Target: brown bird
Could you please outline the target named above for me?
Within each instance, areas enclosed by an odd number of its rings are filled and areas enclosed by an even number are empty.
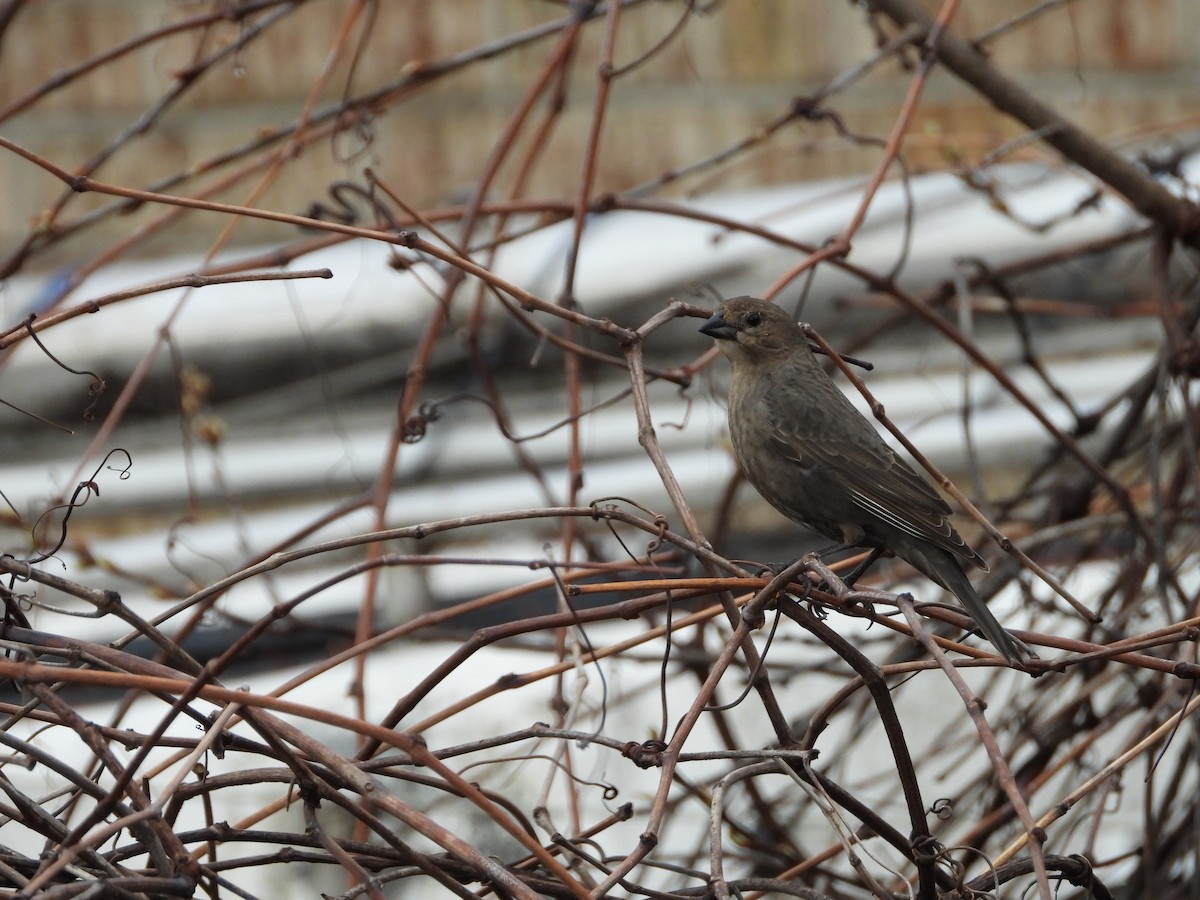
[[[952,510],[931,486],[887,445],[870,422],[848,400],[818,362],[802,330],[780,307],[756,298],[740,297],[724,301],[699,330],[715,339],[732,366],[732,378],[728,400],[728,423],[735,456],[746,477],[764,498],[787,517],[843,545],[889,550],[959,598],[983,634],[1007,660],[1019,665],[1032,655],[1028,648],[1002,628],[966,578],[960,560],[986,570],[984,560],[962,538],[948,520]]]

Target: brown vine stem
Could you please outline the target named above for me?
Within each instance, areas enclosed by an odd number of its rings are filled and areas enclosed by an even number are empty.
[[[480,875],[495,882],[523,900],[537,900],[538,895],[520,880],[505,866],[476,849],[471,842],[439,824],[436,820],[403,802],[379,782],[362,771],[355,763],[332,751],[305,731],[273,716],[264,714],[263,718],[286,740],[316,762],[329,768],[362,798],[369,799],[372,808],[391,814],[418,833],[422,834],[476,869]],[[547,868],[556,873],[563,870],[561,864],[538,844],[529,840],[524,831],[518,829],[516,836]],[[583,898],[587,896],[576,879],[568,873],[566,883],[573,896]],[[424,759],[427,752],[421,747],[416,754]],[[508,816],[497,822],[507,828]]]
[[[30,331],[41,332],[62,322],[99,311],[103,307],[130,299],[155,293],[182,288],[199,288],[215,285],[264,281],[332,278],[332,272],[327,268],[311,270],[286,272],[267,272],[221,275],[189,274],[173,279],[123,291],[114,292],[69,308],[40,316],[0,333],[0,350],[13,346],[28,336]]]
[[[914,851],[910,856],[917,866],[919,878],[919,896],[924,900],[933,900],[937,893],[936,874],[932,858],[924,852],[932,838],[925,817],[925,808],[916,771],[899,716],[892,701],[890,691],[879,668],[848,641],[801,604],[787,601],[780,603],[778,608],[829,647],[862,679],[871,697],[885,732],[902,789],[910,823],[911,844]],[[808,556],[800,562],[806,569],[810,568],[810,560]]]
[[[460,254],[452,253],[454,257],[463,260],[468,266],[450,265],[438,303],[431,312],[416,352],[409,366],[402,393],[397,404],[397,422],[392,431],[379,473],[371,492],[377,527],[383,527],[397,461],[403,441],[402,427],[416,406],[436,342],[446,325],[452,304],[465,275],[488,271]],[[568,60],[583,24],[582,17],[573,17],[535,82],[526,92],[507,121],[504,129],[489,151],[483,170],[474,186],[461,223],[459,243],[469,247],[478,219],[478,210],[488,195],[503,163],[509,156],[538,96],[544,91],[554,72]],[[355,633],[356,643],[368,639],[374,627],[374,604],[378,586],[376,570],[371,570],[366,581]],[[356,659],[357,672],[352,690],[362,703],[365,656]],[[382,552],[377,544],[368,548],[368,557]],[[364,755],[369,749],[365,746],[359,749]],[[434,252],[444,262],[450,261]],[[436,245],[426,244],[432,250]]]
[[[855,236],[861,228],[871,204],[897,158],[917,110],[933,64],[933,57],[928,48],[937,43],[961,0],[946,0],[933,24],[924,37],[925,51],[920,65],[909,83],[909,89],[884,147],[883,154],[863,192],[859,203],[850,221],[840,234],[825,247],[780,275],[763,295],[765,299],[772,299],[798,276],[811,269],[824,260],[844,257],[850,252]],[[911,39],[915,43],[918,37],[915,33]]]
[[[228,6],[144,32],[105,51],[68,68],[59,71],[39,87],[0,110],[0,124],[24,111],[48,95],[69,85],[81,77],[136,50],[178,34],[232,20],[243,20],[273,6],[284,5],[292,0],[260,0],[256,2]]]
[[[1200,710],[1200,696],[1192,698],[1185,706],[1140,740],[1085,781],[1055,804],[1051,809],[1037,820],[1036,824],[1039,829],[1043,829],[1068,813],[1081,799],[1119,773],[1132,761],[1169,736],[1187,718]],[[994,860],[994,865],[1001,865],[1011,860],[1028,842],[1028,834],[1024,834],[1002,851]]]
[[[509,818],[432,755],[418,738],[329,710],[267,696],[210,685],[197,686],[193,679],[109,672],[0,660],[0,677],[11,678],[19,683],[33,685],[63,683],[96,685],[181,695],[188,693],[217,704],[236,704],[246,707],[284,713],[342,728],[359,735],[368,736],[408,753],[420,764],[432,769],[481,807],[498,823],[503,825]],[[586,897],[588,892],[538,844],[531,844],[523,829],[505,825],[506,829],[542,859],[565,883],[576,887],[576,896]],[[376,803],[384,799],[373,794]]]
[[[594,896],[602,896],[635,868],[658,844],[660,829],[668,808],[668,798],[683,745],[711,700],[717,686],[752,630],[752,616],[744,613],[717,658],[713,661],[699,692],[678,724],[674,733],[660,757],[660,776],[647,823],[636,848],[615,864],[606,878],[595,889]],[[797,563],[775,578],[750,602],[759,610],[789,583]]]
[[[85,177],[97,171],[123,147],[152,128],[180,98],[199,82],[202,75],[221,61],[232,57],[270,30],[271,26],[282,20],[299,8],[299,4],[293,3],[275,11],[264,19],[247,24],[239,30],[235,39],[220,46],[207,57],[176,73],[173,85],[148,109],[79,169],[78,177]],[[41,216],[39,224],[5,261],[0,263],[0,277],[7,277],[18,270],[41,236],[50,231],[74,195],[69,191],[60,196]]]
[[[194,688],[193,678],[104,671],[0,660],[0,676],[29,684],[80,684],[172,694],[181,694]],[[210,684],[199,687],[196,697],[218,704],[237,703],[244,707],[259,708],[296,716],[373,737],[388,745],[410,752],[415,739],[408,735],[330,710],[263,695],[254,694]]]
[[[987,705],[972,692],[961,675],[925,630],[921,617],[916,613],[911,596],[902,594],[898,598],[899,605],[916,637],[932,655],[960,696],[996,773],[1000,785],[1025,829],[1024,839],[1035,838],[1029,845],[1039,890],[1042,900],[1052,900],[1042,845],[1045,835],[1041,826],[1035,823],[1010,767],[1001,750],[995,733],[984,714]]]
[[[638,440],[655,467],[673,505],[683,521],[688,535],[696,545],[709,549],[709,545],[689,504],[658,442],[650,409],[642,358],[642,341],[650,328],[668,320],[667,315],[657,317],[637,332],[638,338],[625,345],[633,394],[634,408],[638,424]],[[768,680],[763,674],[756,682],[756,687],[772,720],[778,740],[785,745],[792,739],[787,719],[772,691]],[[758,651],[750,640],[743,641],[743,651],[751,671],[759,671],[761,667]],[[726,592],[721,595],[729,623],[736,628],[741,620],[731,595]],[[710,576],[716,576],[718,571],[715,565],[702,559]]]
[[[84,176],[75,176],[9,139],[0,136],[0,147],[23,157],[61,180],[77,192],[94,192],[136,199],[140,201],[207,211],[229,215],[252,217],[305,229],[318,230],[381,242],[410,249],[429,256],[483,280],[517,300],[521,304],[564,320],[573,321],[594,332],[620,341],[629,339],[634,333],[606,319],[591,317],[572,309],[566,309],[501,278],[470,260],[423,239],[408,231],[397,232],[361,227],[295,214],[141,190],[103,182]]]
[[[1200,213],[1193,203],[1172,194],[1143,169],[1121,156],[997,70],[985,54],[951,32],[942,33],[933,48],[939,62],[977,90],[998,109],[1023,123],[1068,160],[1089,172],[1120,194],[1136,209],[1193,247],[1200,245]],[[885,14],[901,27],[918,26],[923,34],[931,34],[935,26],[933,18],[918,0],[871,0],[871,5]]]
[[[361,123],[426,86],[484,60],[497,58],[532,45],[576,25],[581,17],[591,19],[603,14],[604,4],[577,10],[573,14],[535,25],[529,29],[469,48],[440,60],[402,67],[399,77],[371,91],[332,105],[314,114],[309,123],[323,126],[319,131],[326,136]],[[243,146],[202,161],[182,172],[156,182],[156,191],[166,191],[270,147],[277,142],[290,139],[301,124],[293,122],[256,137]],[[87,215],[67,226],[58,225],[58,211],[45,213],[44,224],[54,223],[53,231],[42,227],[6,261],[0,264],[0,279],[15,272],[27,258],[33,243],[56,241],[73,232],[77,226],[89,224],[131,209],[131,204],[118,205]],[[251,29],[243,28],[238,40],[222,50],[225,55],[243,45]],[[187,74],[194,81],[203,71],[205,63],[195,63]],[[131,133],[139,133],[150,126],[153,115],[145,117]],[[286,13],[309,0],[288,0]],[[619,0],[627,8],[643,4],[647,0]],[[238,9],[250,12],[258,11],[257,5],[248,4]],[[251,171],[268,164],[268,160],[252,163]],[[136,240],[144,238],[153,229],[139,230]],[[52,89],[61,85],[56,76],[49,85]],[[206,22],[194,20],[196,27],[204,27]],[[229,10],[223,10],[218,15],[227,19]],[[236,174],[227,181],[241,181]],[[206,64],[211,66],[217,59],[209,59]],[[263,4],[264,9],[280,3]]]
[[[576,290],[577,267],[589,210],[589,200],[595,180],[602,134],[608,108],[612,81],[613,62],[622,6],[613,2],[607,9],[606,24],[596,78],[596,90],[591,109],[590,123],[581,161],[581,169],[572,217],[572,239],[567,250],[561,290],[556,303],[565,308],[577,307]],[[575,354],[566,352],[562,358],[565,397],[570,421],[567,433],[567,474],[566,497],[568,505],[576,505],[584,482],[584,460],[580,419],[583,403],[582,359]],[[569,695],[565,675],[555,678],[554,694],[551,704],[561,722],[565,723],[575,712],[578,705]],[[564,519],[560,531],[561,553],[569,563],[576,556],[579,537],[577,520]],[[581,650],[574,629],[564,628],[554,634],[554,653],[561,662],[570,651],[578,656]],[[567,800],[572,832],[581,830],[577,790],[568,786]],[[569,743],[559,747],[562,763],[569,776],[575,767]],[[569,321],[563,324],[563,339],[571,343],[579,343],[578,325]],[[557,600],[561,608],[568,608],[567,598],[560,593]],[[575,647],[567,646],[574,639]]]
[[[924,92],[933,63],[933,51],[958,7],[960,0],[946,0],[924,36],[913,35],[911,39],[914,43],[921,39],[923,55],[920,65],[910,81],[907,93],[885,145],[883,155],[864,191],[859,204],[851,220],[835,242],[848,250],[865,219],[870,206],[887,176],[888,172],[900,153],[903,142],[908,133]]]

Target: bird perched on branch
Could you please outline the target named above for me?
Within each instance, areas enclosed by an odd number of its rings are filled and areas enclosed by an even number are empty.
[[[931,486],[887,445],[870,422],[849,401],[817,361],[802,329],[780,307],[756,298],[740,297],[724,301],[699,330],[715,339],[732,366],[732,378],[728,400],[728,423],[735,456],[746,477],[764,498],[787,517],[843,545],[890,551],[957,596],[982,632],[1007,660],[1020,666],[1032,653],[1001,627],[966,578],[960,560],[986,570],[984,561],[962,538],[948,520],[952,510]]]

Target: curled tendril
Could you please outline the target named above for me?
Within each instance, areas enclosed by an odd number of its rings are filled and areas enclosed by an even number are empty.
[[[421,404],[417,413],[406,420],[402,427],[401,438],[403,443],[414,444],[425,438],[429,424],[439,420],[441,416],[440,403],[435,401],[426,401]]]
[[[393,211],[371,186],[348,180],[334,182],[327,190],[332,203],[314,202],[305,213],[308,218],[348,225],[357,225],[362,221],[364,211],[369,209],[375,215],[375,224],[383,223],[389,230],[400,231],[400,225]]]
[[[940,798],[931,805],[930,812],[942,821],[948,821],[954,816],[954,809],[952,801],[948,798]]]
[[[130,476],[132,465],[132,459],[129,453],[123,449],[118,448],[109,452],[93,472],[90,478],[79,482],[67,503],[52,507],[43,512],[35,522],[31,531],[35,542],[38,529],[42,522],[54,513],[62,509],[66,511],[61,521],[59,536],[53,547],[44,553],[36,554],[24,562],[30,564],[41,563],[56,555],[66,542],[68,528],[68,523],[75,509],[83,506],[92,495],[100,496],[100,489],[96,479],[104,470],[117,472],[119,480],[127,480]],[[110,460],[119,455],[125,457],[125,465],[120,467],[109,465]]]
[[[620,509],[622,504],[633,507],[653,519],[656,526],[661,532],[669,526],[664,516],[656,512],[652,509],[630,498],[618,495],[611,495],[594,499],[589,505],[593,509],[600,512]]]
[[[131,475],[132,463],[132,459],[129,453],[122,448],[117,448],[107,454],[101,465],[94,474],[93,478],[98,474],[101,468],[106,468],[108,471],[117,472],[119,480],[127,480]],[[114,466],[108,464],[111,459],[118,455],[124,456],[125,460],[125,464],[121,467]]]
[[[649,559],[667,543],[666,537],[670,523],[666,517],[631,499],[620,496],[611,496],[594,499],[589,505],[594,520],[604,519],[610,532],[632,561],[637,559],[618,532],[615,525],[606,514],[617,511],[622,507],[615,501],[635,508],[653,518],[653,523],[657,534],[646,544],[646,555]]]
[[[531,753],[526,755],[498,757],[471,763],[459,769],[458,774],[463,775],[468,771],[476,767],[492,765],[501,763],[524,762],[531,760],[540,760],[550,763],[564,774],[573,782],[581,786],[601,788],[603,798],[608,801],[616,799],[620,793],[619,789],[614,785],[605,781],[594,781],[588,780],[569,770],[560,759],[544,754]]]
[[[649,739],[640,743],[633,741],[627,742],[622,748],[622,756],[630,760],[640,768],[647,769],[657,767],[661,762],[661,755],[667,748],[667,743],[658,739]]]
[[[18,581],[24,582],[29,579],[10,572],[9,587],[0,586],[0,599],[4,606],[3,620],[4,626],[13,625],[29,628],[30,623],[25,613],[33,608],[34,595],[16,592],[12,589]],[[2,554],[8,558],[14,558],[7,554]]]
[[[921,837],[914,838],[912,846],[915,861],[919,863],[938,863],[945,862],[953,869],[953,861],[942,844],[929,834]]]
[[[84,420],[89,422],[94,420],[94,410],[107,388],[105,380],[98,374],[89,370],[78,370],[69,366],[55,356],[40,339],[37,333],[33,328],[33,324],[36,318],[36,314],[31,313],[26,319],[24,323],[30,337],[50,360],[64,370],[72,374],[90,376],[92,381],[89,387],[89,397],[93,398],[91,403],[86,407],[82,414]]]
[[[416,443],[425,436],[428,425],[440,418],[443,407],[466,401],[472,401],[485,407],[489,410],[498,429],[507,440],[519,444],[547,436],[575,421],[580,420],[591,413],[611,405],[623,396],[629,393],[628,389],[615,396],[598,402],[588,409],[561,419],[537,432],[525,435],[517,435],[510,429],[503,409],[491,400],[470,393],[459,393],[438,400],[423,402],[416,415],[410,417],[402,426],[401,436],[404,443]]]
[[[665,516],[660,514],[655,516],[653,524],[656,529],[656,535],[647,545],[647,555],[651,555],[659,550],[665,542],[668,526],[668,522]]]

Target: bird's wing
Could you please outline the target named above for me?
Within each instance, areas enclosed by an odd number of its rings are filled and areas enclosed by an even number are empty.
[[[955,530],[949,520],[951,509],[926,481],[891,450],[865,420],[860,420],[870,434],[851,426],[847,431],[845,421],[823,429],[818,421],[810,421],[801,426],[777,420],[771,443],[783,457],[798,464],[809,473],[827,479],[847,494],[858,508],[866,514],[865,521],[877,520],[917,539],[929,541],[962,559],[987,569],[982,559]]]

